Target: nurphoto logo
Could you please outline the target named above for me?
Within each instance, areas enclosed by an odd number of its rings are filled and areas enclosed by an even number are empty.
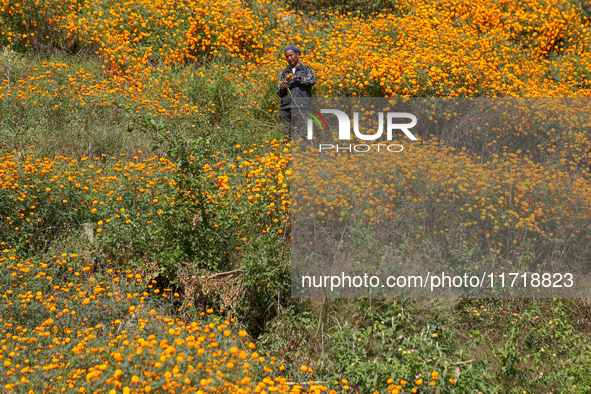
[[[338,141],[349,141],[352,139],[351,130],[351,121],[349,116],[343,111],[335,109],[321,109],[320,112],[311,109],[307,121],[307,140],[314,140],[314,122],[323,131],[329,131],[328,123],[322,114],[330,114],[335,115],[338,122]],[[409,130],[418,124],[416,116],[410,113],[402,112],[387,112],[385,117],[386,119],[386,140],[391,142],[395,131],[399,130],[408,138],[413,141],[418,141],[417,137]],[[403,151],[404,147],[399,144],[357,144],[341,146],[334,144],[321,143],[319,146],[319,152],[332,150],[337,152],[344,151],[359,153],[365,153],[374,150],[381,151],[381,150],[398,153]],[[376,141],[383,137],[384,131],[384,112],[379,112],[377,130],[374,134],[364,134],[360,131],[359,124],[359,112],[353,112],[353,133],[356,138],[365,141]],[[411,120],[410,122],[400,123],[401,119]]]

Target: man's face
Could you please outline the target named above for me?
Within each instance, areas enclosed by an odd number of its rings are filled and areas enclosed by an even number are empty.
[[[285,52],[285,57],[289,65],[293,68],[298,64],[300,54],[297,52],[293,50],[288,50],[286,51]]]

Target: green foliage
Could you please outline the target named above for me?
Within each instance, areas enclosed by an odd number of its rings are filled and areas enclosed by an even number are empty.
[[[245,295],[239,309],[240,316],[244,316],[243,321],[249,328],[253,335],[257,336],[269,329],[267,325],[271,323],[281,308],[291,308],[298,302],[291,297],[291,276],[287,244],[285,239],[274,235],[264,236],[259,235],[254,237],[245,247],[241,268],[245,270],[241,281],[245,288]]]
[[[574,330],[567,322],[573,320],[568,310],[575,310],[572,301],[550,300],[544,301],[476,299],[459,302],[452,300],[404,300],[390,301],[365,299],[361,300],[324,300],[322,304],[312,303],[305,309],[311,312],[288,313],[278,317],[270,333],[262,337],[260,344],[278,354],[285,354],[283,361],[289,361],[289,365],[309,365],[329,382],[340,382],[335,388],[342,388],[342,379],[347,379],[352,391],[386,393],[388,379],[392,379],[394,386],[406,381],[406,390],[416,386],[416,379],[424,379],[419,392],[471,393],[475,392],[498,393],[531,393],[549,389],[555,392],[585,392],[589,384],[585,373],[581,367],[588,364],[589,341]],[[437,372],[436,384],[428,387],[433,372]],[[292,339],[293,331],[307,334]],[[297,379],[299,372],[292,370],[292,375]]]
[[[425,322],[417,322],[418,308],[407,302],[403,300],[393,305],[386,302],[374,301],[373,306],[367,307],[368,300],[364,300],[364,308],[357,313],[363,320],[356,322],[345,322],[332,327],[331,342],[329,360],[333,361],[333,380],[347,376],[352,387],[361,392],[384,391],[387,380],[392,379],[396,385],[405,380],[410,387],[415,387],[417,379],[423,379],[424,392],[434,392],[438,390],[451,393],[477,390],[481,387],[488,387],[487,392],[497,392],[485,361],[469,366],[463,379],[457,379],[455,365],[467,361],[470,349],[474,349],[480,344],[477,340],[459,345],[456,339],[457,334],[454,330],[453,321],[446,316],[445,311],[437,308],[431,311],[430,319]],[[434,386],[428,386],[431,381],[437,382]],[[453,385],[448,379],[454,380]],[[437,373],[435,380],[433,372]]]
[[[201,127],[195,134],[172,129],[170,124],[162,120],[139,116],[134,126],[137,130],[150,134],[155,142],[155,150],[166,146],[166,156],[176,165],[173,195],[168,191],[172,201],[163,208],[160,225],[142,231],[145,235],[132,237],[137,241],[142,241],[145,247],[152,244],[150,254],[160,267],[160,273],[171,283],[178,284],[179,266],[188,275],[225,271],[239,268],[243,271],[241,282],[245,289],[245,295],[237,311],[246,317],[243,322],[255,336],[263,331],[266,325],[276,314],[282,299],[284,307],[294,302],[290,296],[290,275],[286,240],[280,211],[275,209],[267,212],[261,208],[275,203],[268,197],[264,197],[265,204],[251,204],[245,197],[231,204],[223,196],[233,195],[247,188],[248,177],[246,172],[223,192],[202,163],[214,165],[220,152],[226,151],[223,163],[234,168],[241,168],[240,162],[244,154],[230,146],[236,140],[229,140],[219,129],[218,123],[237,118],[228,108],[222,115],[197,119]],[[232,105],[222,91],[227,93],[229,89],[217,84],[208,92],[219,99],[219,106]],[[155,227],[160,235],[153,233]],[[121,240],[117,234],[114,239]]]

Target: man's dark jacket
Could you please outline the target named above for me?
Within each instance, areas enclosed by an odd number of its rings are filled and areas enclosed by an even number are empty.
[[[299,62],[295,69],[294,78],[289,84],[288,88],[283,88],[281,84],[278,85],[277,92],[278,96],[281,97],[281,110],[295,108],[292,102],[292,98],[288,92],[288,89],[291,91],[291,95],[294,97],[298,104],[302,105],[309,106],[309,100],[312,96],[312,86],[316,83],[316,78],[313,70],[310,66],[306,66]],[[280,81],[285,81],[288,75],[292,73],[292,68],[289,66],[280,74]]]

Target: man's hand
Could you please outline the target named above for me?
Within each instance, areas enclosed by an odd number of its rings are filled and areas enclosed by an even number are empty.
[[[286,80],[282,82],[282,87],[284,88],[288,88],[289,84],[289,82],[293,80],[294,78],[293,74],[289,74],[286,78]]]

